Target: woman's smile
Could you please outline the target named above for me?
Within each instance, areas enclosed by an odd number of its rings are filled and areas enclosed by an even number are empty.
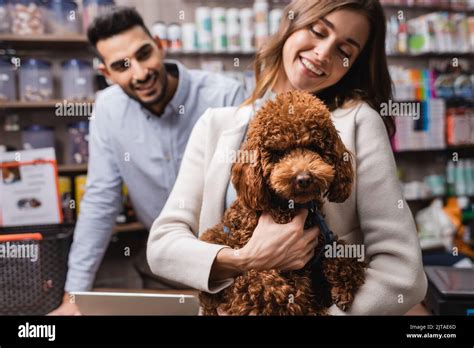
[[[299,60],[301,64],[303,72],[309,77],[312,78],[320,78],[325,76],[326,74],[322,69],[316,66],[313,62],[308,59],[301,56],[299,56]]]

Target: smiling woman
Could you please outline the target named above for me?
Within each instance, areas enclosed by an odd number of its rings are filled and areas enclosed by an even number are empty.
[[[331,120],[348,151],[354,155],[355,182],[351,189],[347,183],[340,184],[349,193],[341,200],[325,202],[321,209],[328,227],[340,238],[347,242],[364,248],[364,258],[368,265],[365,275],[365,281],[356,294],[351,308],[333,305],[327,310],[330,315],[355,314],[403,314],[423,299],[427,287],[415,225],[410,210],[403,198],[388,135],[393,132],[393,120],[379,113],[381,105],[391,100],[391,84],[385,53],[385,17],[379,0],[294,0],[286,8],[278,31],[257,54],[255,64],[256,88],[243,107],[210,109],[198,120],[189,140],[176,183],[163,210],[151,228],[147,250],[148,261],[153,272],[161,277],[181,283],[208,293],[225,295],[228,286],[248,286],[243,280],[248,271],[264,273],[269,270],[281,272],[300,270],[312,259],[319,244],[319,228],[314,226],[305,230],[306,208],[298,211],[290,223],[279,223],[263,208],[250,206],[257,227],[246,230],[248,241],[234,250],[221,241],[215,244],[194,238],[199,237],[222,221],[223,215],[231,211],[234,203],[245,199],[250,202],[261,201],[266,195],[261,193],[243,194],[236,188],[234,170],[240,164],[219,161],[219,154],[245,150],[251,136],[251,122],[256,121],[258,112],[273,100],[298,90],[308,92],[322,99],[331,111]],[[287,201],[297,201],[290,197],[322,176],[325,181],[335,180],[329,175],[319,173],[306,164],[297,167],[288,156],[289,165],[281,168],[296,171],[288,181],[299,187],[286,196]],[[272,120],[260,126],[268,139],[277,140],[278,146],[272,147],[272,161],[279,161],[286,156],[277,150],[291,146],[290,136],[279,138],[290,126],[271,127],[285,114],[277,110],[272,112]],[[274,182],[287,174],[272,175],[272,171],[266,169],[247,181],[248,187],[271,187],[273,193],[279,190]],[[236,220],[219,228],[233,238],[232,227],[241,227],[240,222]],[[249,290],[250,308],[261,306],[259,297]],[[284,313],[294,303],[283,300],[277,305],[267,302],[268,306],[282,306]],[[216,307],[215,314],[237,313],[231,309]],[[294,135],[310,126],[309,120],[290,133]],[[321,145],[310,150],[321,156]],[[255,283],[255,288],[265,288],[264,281]],[[264,157],[256,155],[256,163],[262,163]],[[270,286],[279,289],[279,281],[274,281]],[[308,119],[320,116],[309,111]],[[288,110],[297,103],[287,102]],[[293,116],[292,125],[296,123],[297,116]],[[304,108],[308,109],[308,102],[303,102]],[[260,313],[251,310],[244,313]]]
[[[284,11],[284,15],[278,31],[257,54],[255,62],[256,88],[245,104],[251,104],[264,95],[267,90],[274,88],[279,90],[298,89],[314,93],[327,104],[331,111],[343,106],[347,101],[364,100],[374,109],[379,110],[381,103],[386,103],[392,98],[391,81],[387,64],[385,49],[385,16],[379,1],[369,0],[351,0],[311,1],[297,0],[291,2]],[[395,130],[394,122],[391,117],[382,117],[389,134],[393,134]]]

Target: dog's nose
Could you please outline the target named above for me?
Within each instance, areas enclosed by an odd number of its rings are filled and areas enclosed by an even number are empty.
[[[296,181],[296,185],[300,188],[302,188],[304,189],[310,186],[312,182],[312,177],[307,173],[302,173],[298,174],[295,181]]]

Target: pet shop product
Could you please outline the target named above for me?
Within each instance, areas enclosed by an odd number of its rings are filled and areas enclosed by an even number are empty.
[[[48,33],[57,34],[77,34],[80,32],[78,7],[77,2],[72,0],[50,0],[45,4],[47,4],[46,9],[47,29]]]
[[[67,159],[67,163],[78,164],[84,164],[88,163],[89,155],[88,149],[89,139],[89,124],[86,120],[81,122],[73,123],[68,126],[68,136],[69,154]]]
[[[74,178],[75,190],[75,194],[76,214],[76,220],[79,215],[80,211],[80,204],[83,196],[85,192],[87,177],[86,175],[79,175]]]
[[[467,188],[465,174],[465,165],[464,161],[460,160],[457,164],[455,168],[455,187],[456,195],[461,196],[466,195],[467,193]]]
[[[23,128],[22,133],[22,139],[23,149],[27,150],[45,148],[49,148],[54,147],[54,128],[45,126],[37,125],[32,125]]]
[[[455,79],[454,84],[454,92],[457,97],[468,99],[474,98],[473,91],[473,87],[471,83],[471,79],[469,75],[466,75],[462,74],[464,75],[460,75]]]
[[[426,177],[425,176],[424,181],[428,188],[431,196],[443,196],[445,193],[445,180],[443,175],[430,175]]]
[[[63,221],[67,223],[72,223],[74,219],[74,214],[71,208],[72,190],[72,181],[70,177],[61,176],[58,178],[59,182],[59,189],[61,197],[61,201],[63,216]]]
[[[269,6],[267,0],[256,0],[254,4],[255,22],[255,44],[258,50],[268,39],[269,31],[269,21],[268,16]]]
[[[468,27],[470,42],[471,51],[474,51],[474,16],[472,16],[468,18]]]
[[[0,60],[0,101],[11,101],[16,100],[16,86],[15,71],[15,67],[9,58],[5,58],[1,57]]]
[[[77,59],[72,59],[62,62],[61,87],[62,96],[64,99],[77,100],[83,100],[92,99],[94,96],[94,71],[92,67],[92,63],[88,61]]]
[[[9,33],[11,30],[11,23],[10,10],[9,1],[7,0],[0,0],[0,33]]]
[[[470,196],[474,195],[474,159],[468,159],[467,162],[467,171],[468,171],[467,175],[469,179],[469,185],[468,192]]]
[[[194,23],[184,23],[182,26],[182,39],[183,51],[187,53],[192,53],[197,51],[197,38],[196,27]]]
[[[52,99],[53,91],[53,76],[52,74],[51,63],[45,60],[31,58],[23,61],[19,70],[20,99],[24,101],[43,101]]]
[[[18,35],[40,35],[45,33],[45,29],[44,6],[42,6],[42,2],[33,0],[11,0],[12,33]]]
[[[182,49],[182,37],[181,26],[176,23],[172,23],[168,26],[167,31],[167,35],[169,42],[169,48],[170,52],[180,52]]]
[[[427,249],[435,247],[443,247],[447,250],[451,250],[453,237],[456,231],[456,227],[449,218],[443,209],[443,202],[440,198],[434,200],[428,207],[418,211],[415,217],[419,233],[420,245],[422,249]]]
[[[254,41],[255,39],[255,32],[254,13],[252,8],[244,8],[240,10],[241,37],[241,46],[242,52],[246,53],[250,53],[255,51]]]
[[[92,99],[94,96],[94,86],[93,88],[94,73],[91,62],[77,59],[66,60],[62,65],[61,84],[62,98],[69,100],[83,100]]]
[[[153,37],[155,38],[159,38],[163,49],[166,50],[169,48],[168,31],[168,29],[165,23],[161,21],[158,21],[153,24],[151,32]]]
[[[446,172],[447,195],[451,196],[455,194],[455,166],[453,161],[449,161],[447,165]]]
[[[240,41],[240,35],[241,29],[239,19],[239,10],[236,8],[229,8],[226,12],[226,21],[227,43],[227,52],[238,52],[241,50]]]
[[[195,12],[196,24],[198,39],[198,46],[200,52],[210,52],[212,49],[212,22],[211,9],[208,7],[198,7]]]
[[[227,49],[226,21],[226,10],[221,7],[216,7],[211,10],[212,26],[212,33],[213,51],[219,53],[225,52]]]

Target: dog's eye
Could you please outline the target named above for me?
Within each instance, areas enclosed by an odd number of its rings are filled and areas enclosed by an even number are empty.
[[[314,152],[319,153],[320,151],[320,147],[316,145],[311,145],[307,147],[309,150]]]
[[[273,162],[280,160],[284,155],[285,154],[284,151],[274,150],[273,149],[270,153],[272,161],[275,161]]]

